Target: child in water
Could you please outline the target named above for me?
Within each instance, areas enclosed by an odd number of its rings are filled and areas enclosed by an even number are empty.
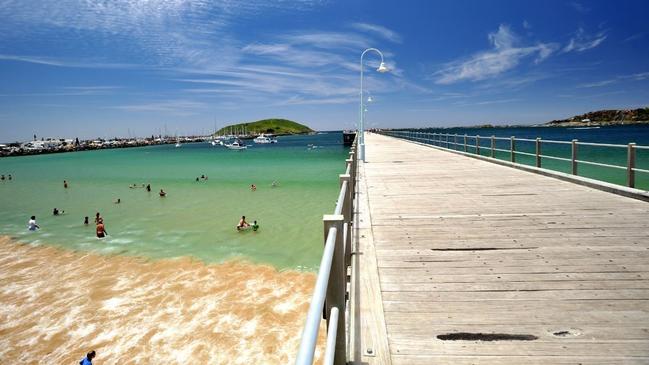
[[[258,226],[256,219],[255,221],[253,221],[252,229],[256,232],[259,228],[259,224]]]

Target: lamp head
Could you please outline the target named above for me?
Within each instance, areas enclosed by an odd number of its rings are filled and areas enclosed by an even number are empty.
[[[383,73],[388,72],[389,70],[387,66],[386,66],[384,62],[381,62],[378,68],[377,69],[378,72]]]
[[[373,100],[371,96],[370,95],[367,99],[367,102],[373,102]]]

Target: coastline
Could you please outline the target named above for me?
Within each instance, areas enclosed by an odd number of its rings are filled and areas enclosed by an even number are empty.
[[[316,274],[292,271],[277,271],[274,267],[239,261],[230,261],[219,264],[208,264],[189,258],[154,260],[136,257],[77,252],[55,247],[24,244],[6,236],[0,236],[0,357],[8,363],[24,362],[30,359],[41,359],[47,363],[76,363],[89,349],[96,349],[101,364],[121,364],[140,358],[152,363],[178,363],[191,361],[216,364],[246,363],[289,364],[299,344],[299,339]],[[321,349],[324,338],[320,336]]]

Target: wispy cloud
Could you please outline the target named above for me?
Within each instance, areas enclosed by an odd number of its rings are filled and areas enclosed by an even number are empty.
[[[181,100],[167,100],[158,102],[129,104],[125,105],[116,105],[109,108],[114,109],[123,110],[131,112],[163,112],[176,115],[189,115],[193,114],[198,110],[207,108],[209,104],[193,100]]]
[[[386,40],[396,43],[402,43],[402,37],[398,33],[383,26],[375,24],[365,23],[353,23],[352,27],[363,32],[372,33],[381,37]]]
[[[578,12],[584,14],[590,11],[590,8],[579,2],[575,1],[572,1],[568,3],[568,5]]]
[[[600,45],[603,41],[607,39],[607,35],[605,31],[598,32],[597,34],[591,35],[587,34],[584,29],[581,27],[577,29],[574,35],[570,40],[568,44],[563,48],[563,52],[572,52],[570,51],[582,52],[596,47]]]
[[[645,32],[641,32],[632,35],[624,39],[624,42],[629,42],[644,38],[645,37],[647,33]]]
[[[480,81],[498,76],[518,66],[523,59],[528,58],[533,58],[534,63],[539,63],[546,59],[559,48],[556,43],[540,43],[530,46],[519,46],[521,42],[519,38],[507,25],[501,24],[497,31],[489,34],[488,38],[493,47],[491,50],[477,53],[472,56],[468,59],[451,62],[443,69],[434,74],[436,84],[450,84],[461,81]]]
[[[579,88],[591,88],[600,87],[626,81],[638,81],[649,80],[649,72],[640,72],[642,73],[637,73],[626,75],[621,75],[611,79],[604,80],[588,83],[581,84],[576,87]]]
[[[58,67],[81,68],[115,69],[126,69],[139,68],[142,67],[134,64],[120,63],[98,62],[90,60],[82,61],[83,62],[66,59],[60,59],[48,57],[31,56],[23,55],[0,54],[0,60],[8,61],[21,62],[44,65]]]

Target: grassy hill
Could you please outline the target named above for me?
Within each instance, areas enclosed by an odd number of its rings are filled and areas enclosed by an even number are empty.
[[[602,110],[591,112],[585,114],[574,116],[570,118],[561,120],[554,120],[545,124],[548,126],[599,126],[614,125],[637,124],[645,124],[649,123],[649,108],[639,108],[641,109],[621,110]]]
[[[284,119],[265,119],[254,122],[234,124],[222,128],[215,134],[229,134],[232,129],[233,134],[235,130],[242,134],[244,127],[248,134],[260,134],[262,133],[280,135],[300,134],[314,132],[311,128],[293,121]]]

